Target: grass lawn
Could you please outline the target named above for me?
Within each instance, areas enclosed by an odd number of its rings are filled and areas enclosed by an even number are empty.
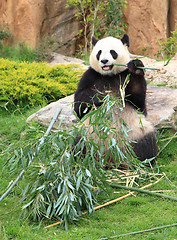
[[[39,239],[43,240],[50,239],[54,240],[83,239],[88,240],[101,239],[122,234],[144,230],[166,225],[177,223],[177,202],[164,198],[156,197],[140,193],[134,195],[118,202],[96,211],[92,215],[87,214],[81,217],[76,222],[69,226],[69,230],[65,231],[60,225],[45,229],[46,226],[57,221],[56,219],[49,221],[45,221],[38,223],[31,222],[28,218],[22,220],[19,216],[21,212],[22,205],[19,201],[21,197],[21,188],[24,187],[27,180],[24,177],[20,182],[4,200],[0,204],[0,239],[6,240],[7,239],[21,239],[26,240],[31,239],[35,240]],[[3,166],[7,159],[3,154],[4,149],[8,147],[10,143],[15,143],[20,139],[21,133],[25,131],[26,126],[25,121],[28,116],[37,111],[40,107],[26,111],[24,114],[20,113],[10,114],[1,109],[0,116],[0,168],[1,172],[0,183],[0,195],[6,191],[11,180],[15,180],[16,176],[11,176],[6,168],[3,171]],[[167,175],[160,182],[148,189],[150,190],[164,190],[164,194],[177,197],[177,138],[173,138],[163,150],[158,157],[159,172]],[[159,240],[163,239],[170,240],[177,240],[177,226],[138,234],[114,238],[115,239],[126,239],[130,240],[137,239]],[[127,193],[129,191],[117,189],[110,189],[109,193],[99,197],[99,203],[101,204],[105,201],[114,199]],[[168,138],[174,135],[174,132],[169,130],[162,130],[158,132],[159,142],[159,149],[162,149],[169,140]],[[146,180],[143,185],[150,183]],[[163,141],[163,139],[168,139]]]

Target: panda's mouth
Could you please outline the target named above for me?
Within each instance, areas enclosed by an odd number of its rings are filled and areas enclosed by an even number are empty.
[[[105,65],[101,68],[105,71],[109,71],[112,70],[113,66],[114,65]]]

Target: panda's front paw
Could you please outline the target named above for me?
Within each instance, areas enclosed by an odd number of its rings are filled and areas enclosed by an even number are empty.
[[[139,75],[144,75],[144,70],[140,68],[143,67],[144,67],[144,66],[141,60],[137,59],[134,60],[130,61],[127,66],[128,66],[128,69],[130,73],[133,73]]]

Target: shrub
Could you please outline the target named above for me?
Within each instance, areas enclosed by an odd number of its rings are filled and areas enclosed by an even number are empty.
[[[36,62],[30,64],[26,62],[20,63],[8,60],[0,59],[0,100],[5,98],[12,102],[19,107],[23,107],[27,105],[32,106],[40,104],[45,101],[48,103],[54,101],[71,94],[76,90],[78,80],[80,77],[83,71],[78,65],[70,64],[72,65],[59,65],[52,67],[44,63],[34,63]]]
[[[161,53],[162,57],[169,58],[174,56],[177,51],[177,28],[176,30],[171,32],[172,36],[168,38],[167,37],[167,41],[162,43],[160,41],[159,43],[161,47],[161,49],[158,53],[159,56]]]
[[[2,46],[1,40],[6,40],[12,36],[11,32],[9,31],[5,25],[3,26],[1,26],[0,29],[0,49]]]

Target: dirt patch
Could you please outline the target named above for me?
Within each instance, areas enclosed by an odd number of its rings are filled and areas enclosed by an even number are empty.
[[[169,63],[166,65],[167,62],[163,61],[157,61],[153,59],[145,57],[141,59],[145,66],[146,67],[150,67],[157,68],[161,69],[159,71],[155,70],[146,70],[145,72],[145,76],[148,84],[153,85],[158,85],[170,87],[173,86],[177,86],[177,55],[175,55],[175,57],[171,59]]]

